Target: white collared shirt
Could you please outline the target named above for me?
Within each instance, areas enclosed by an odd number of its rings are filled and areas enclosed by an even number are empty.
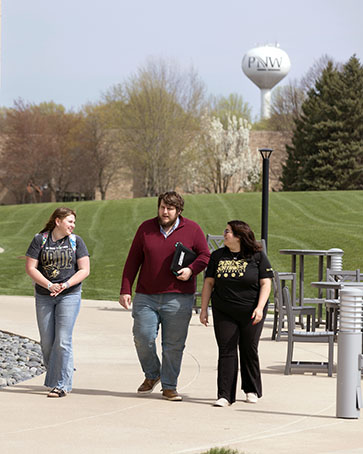
[[[165,231],[161,225],[160,226],[160,231],[163,235],[165,238],[165,239],[173,233],[179,225],[180,222],[179,215],[175,223],[171,229],[167,232]]]

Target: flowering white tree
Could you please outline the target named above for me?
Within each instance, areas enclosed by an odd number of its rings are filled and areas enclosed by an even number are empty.
[[[218,117],[203,115],[201,122],[201,132],[196,145],[197,153],[197,162],[192,165],[190,171],[194,178],[195,185],[206,192],[224,193],[230,190],[237,192],[244,189],[248,189],[251,185],[258,182],[260,177],[260,162],[258,154],[253,155],[250,150],[249,145],[249,132],[251,127],[247,121],[241,118],[228,116],[226,128],[224,128],[222,123]]]

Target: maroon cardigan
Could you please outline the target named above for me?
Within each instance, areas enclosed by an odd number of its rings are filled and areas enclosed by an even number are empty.
[[[166,239],[161,232],[157,217],[146,221],[141,224],[137,231],[132,244],[124,267],[120,294],[131,294],[134,281],[139,270],[136,292],[146,294],[177,293],[192,294],[196,291],[195,276],[207,267],[210,255],[207,243],[203,232],[197,223],[179,215],[180,224]],[[175,245],[178,241],[196,252],[198,258],[189,266],[193,273],[189,281],[181,281],[171,272],[170,267],[175,250]]]

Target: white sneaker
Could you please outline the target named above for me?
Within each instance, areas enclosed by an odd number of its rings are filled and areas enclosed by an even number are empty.
[[[213,406],[218,407],[226,407],[231,405],[228,400],[224,398],[221,398],[214,402]]]
[[[249,403],[257,403],[258,399],[258,397],[256,393],[246,393],[246,402]]]

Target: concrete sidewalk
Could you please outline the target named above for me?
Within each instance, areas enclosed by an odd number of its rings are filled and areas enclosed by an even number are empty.
[[[183,402],[170,402],[162,399],[158,387],[149,397],[138,396],[135,391],[144,379],[136,356],[131,333],[132,321],[130,312],[122,310],[116,302],[85,300],[74,332],[75,372],[73,393],[62,399],[47,399],[42,376],[0,391],[0,453],[47,453],[94,453],[163,454],[201,453],[213,447],[229,447],[245,453],[363,453],[363,419],[345,420],[335,418],[336,376],[301,374],[283,375],[287,343],[270,341],[271,321],[266,322],[260,345],[260,358],[263,377],[264,397],[255,405],[245,403],[243,393],[239,390],[237,403],[227,408],[216,408],[211,405],[216,397],[216,367],[217,351],[212,327],[205,328],[194,314],[192,319],[178,389],[184,398]],[[39,338],[36,323],[33,297],[0,296],[0,329],[35,339]],[[316,344],[301,344],[296,346],[296,355],[301,359],[325,360],[328,347]]]

